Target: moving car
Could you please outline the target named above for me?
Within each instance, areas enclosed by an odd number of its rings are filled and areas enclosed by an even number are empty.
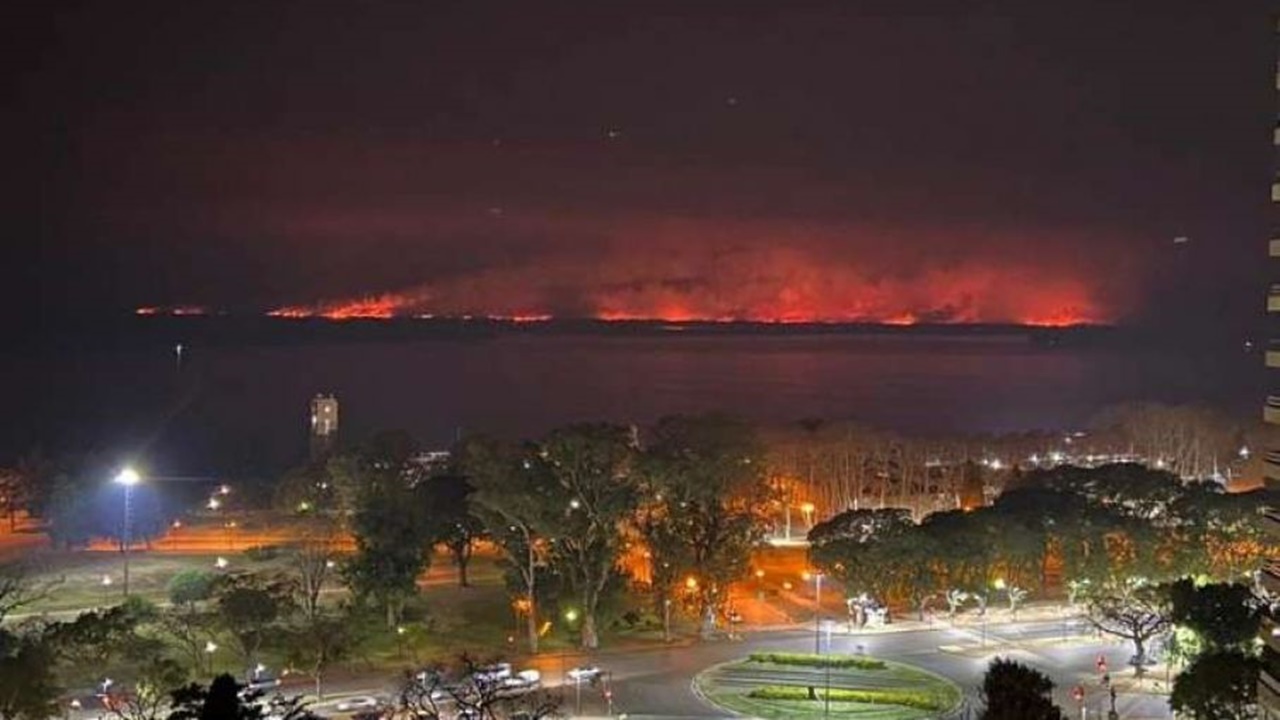
[[[504,662],[478,668],[473,673],[474,680],[478,682],[488,682],[486,683],[500,682],[508,678],[512,677],[513,672],[511,664]]]
[[[603,670],[597,666],[592,665],[590,666],[581,666],[570,669],[566,674],[567,678],[571,681],[576,682],[591,682],[597,679],[603,674]]]

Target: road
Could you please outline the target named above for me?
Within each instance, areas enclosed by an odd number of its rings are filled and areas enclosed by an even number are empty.
[[[971,699],[991,658],[998,656],[1009,657],[1034,666],[1051,677],[1057,687],[1054,700],[1074,718],[1082,716],[1078,705],[1070,696],[1071,687],[1082,684],[1086,690],[1085,708],[1089,719],[1105,718],[1109,702],[1094,665],[1099,654],[1103,655],[1111,669],[1121,668],[1131,652],[1127,645],[1088,638],[1063,644],[1064,623],[1058,619],[1037,621],[991,623],[984,632],[979,625],[898,631],[873,631],[851,634],[832,633],[829,652],[867,655],[909,663],[956,681]],[[815,632],[809,628],[746,633],[740,641],[715,641],[627,651],[603,651],[592,656],[569,654],[541,655],[533,665],[542,670],[545,683],[552,687],[560,685],[564,670],[581,664],[596,664],[612,673],[614,713],[626,713],[630,719],[717,718],[731,717],[700,699],[693,686],[693,678],[708,667],[762,650],[813,652]],[[1121,691],[1116,706],[1121,718],[1128,720],[1171,718],[1165,696]],[[338,696],[369,694],[390,697],[393,680],[351,679],[327,684],[328,700],[315,708],[323,713],[333,707]],[[602,717],[607,712],[600,687],[581,686],[581,715]],[[573,714],[577,705],[575,685],[566,684],[564,710]]]

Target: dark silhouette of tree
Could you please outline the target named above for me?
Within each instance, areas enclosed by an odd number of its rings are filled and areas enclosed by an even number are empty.
[[[429,478],[419,484],[418,489],[426,506],[425,513],[428,524],[429,543],[444,545],[450,554],[458,574],[459,585],[466,588],[469,584],[467,572],[475,542],[485,534],[484,524],[472,513],[473,496],[477,489],[462,475],[450,473]]]
[[[544,528],[554,527],[555,514],[560,508],[551,509],[541,496],[529,456],[537,451],[533,448],[507,443],[492,438],[476,436],[464,439],[454,450],[453,455],[457,471],[467,477],[476,488],[473,510],[489,531],[489,535],[505,556],[507,575],[517,577],[520,581],[513,586],[514,603],[523,607],[528,647],[531,654],[538,651],[541,579],[547,576],[548,539],[543,533]]]
[[[219,588],[216,600],[216,611],[222,626],[234,641],[244,667],[249,668],[254,665],[263,644],[275,631],[290,609],[289,589],[286,583],[250,574],[227,577]]]
[[[983,679],[981,692],[986,705],[981,715],[981,720],[1066,720],[1066,716],[1053,703],[1051,698],[1054,685],[1048,677],[1034,669],[1008,659],[997,658],[991,662]]]
[[[414,460],[416,446],[406,433],[398,432],[378,433],[356,451],[330,460],[329,470],[338,489],[340,507],[353,507],[349,527],[355,539],[356,551],[345,564],[344,576],[359,602],[373,602],[382,609],[388,629],[394,628],[400,621],[406,602],[417,593],[416,579],[430,564],[429,537],[423,503],[417,488],[425,472]]]
[[[483,667],[493,663],[480,663],[464,653],[453,665],[437,665],[417,671],[407,671],[401,679],[396,696],[396,709],[420,720],[443,720],[447,718],[521,718],[525,720],[540,720],[559,716],[560,696],[541,689],[539,683],[514,684],[488,679],[483,675]]]
[[[1170,586],[1170,619],[1173,624],[1186,626],[1197,633],[1209,651],[1221,651],[1244,648],[1252,643],[1257,635],[1262,615],[1260,604],[1249,586],[1227,583],[1214,583],[1198,586],[1190,579],[1181,579]]]
[[[362,493],[352,524],[357,550],[345,563],[344,574],[356,597],[363,602],[371,601],[381,608],[388,628],[394,628],[400,621],[405,603],[417,593],[417,577],[429,567],[428,538],[425,525],[417,511],[420,507],[411,488],[398,478],[392,477],[372,482]]]
[[[62,689],[58,686],[56,670],[57,658],[53,646],[38,635],[30,634],[19,636],[0,627],[0,717],[9,720],[42,720],[59,715],[58,699]]]
[[[747,574],[753,548],[763,539],[770,490],[765,477],[764,451],[750,426],[737,419],[716,415],[664,417],[653,429],[640,461],[644,501],[639,508],[637,522],[651,553],[659,609],[669,598],[677,579],[688,574],[696,579],[696,610],[701,617],[728,599],[727,586]]]
[[[269,716],[278,720],[320,720],[318,716],[306,709],[299,698],[285,698],[277,696],[268,703],[261,702],[263,695],[260,691],[241,692],[246,688],[227,673],[214,678],[208,686],[193,684],[172,691],[172,709],[166,720],[263,720]]]
[[[1175,678],[1170,703],[1173,710],[1183,716],[1204,720],[1248,720],[1254,718],[1258,678],[1261,661],[1236,650],[1212,651],[1203,654]]]
[[[576,596],[579,605],[581,646],[590,650],[599,646],[598,609],[607,584],[613,576],[622,546],[622,527],[636,509],[638,496],[634,471],[635,450],[631,431],[626,427],[604,424],[584,424],[555,429],[538,444],[538,452],[529,460],[538,495],[549,515],[558,519],[541,530],[550,540],[549,558]]]

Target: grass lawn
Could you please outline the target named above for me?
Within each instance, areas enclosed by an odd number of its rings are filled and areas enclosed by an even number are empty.
[[[70,612],[117,604],[123,597],[123,554],[116,552],[80,551],[75,552],[49,552],[34,554],[29,561],[35,569],[33,579],[38,583],[53,583],[49,595],[18,611],[23,614]],[[168,583],[180,571],[195,568],[216,573],[215,562],[222,556],[229,562],[228,569],[258,572],[276,572],[283,568],[282,561],[253,562],[242,553],[226,553],[222,555],[150,553],[135,551],[130,554],[130,593],[159,604],[168,601]],[[110,584],[103,582],[108,577]]]
[[[910,665],[883,660],[883,667],[821,667],[742,660],[714,667],[697,677],[697,687],[709,701],[740,714],[774,720],[816,718],[824,715],[862,720],[925,720],[936,717],[958,705],[962,696],[958,687],[949,680]],[[885,698],[886,702],[850,702],[840,698],[840,691],[860,691]],[[906,694],[935,706],[931,708],[915,707],[890,702]],[[793,689],[802,699],[768,699],[752,696],[753,691],[782,695]],[[802,697],[809,686],[815,687],[819,699],[811,700]],[[821,697],[827,686],[835,691],[829,705]]]

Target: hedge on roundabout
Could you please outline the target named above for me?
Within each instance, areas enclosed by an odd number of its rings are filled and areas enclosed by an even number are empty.
[[[856,655],[756,652],[743,659],[710,668],[696,678],[697,688],[709,702],[737,713],[776,720],[824,717],[876,720],[923,720],[935,717],[958,706],[963,694],[955,683],[935,674],[907,664]]]

